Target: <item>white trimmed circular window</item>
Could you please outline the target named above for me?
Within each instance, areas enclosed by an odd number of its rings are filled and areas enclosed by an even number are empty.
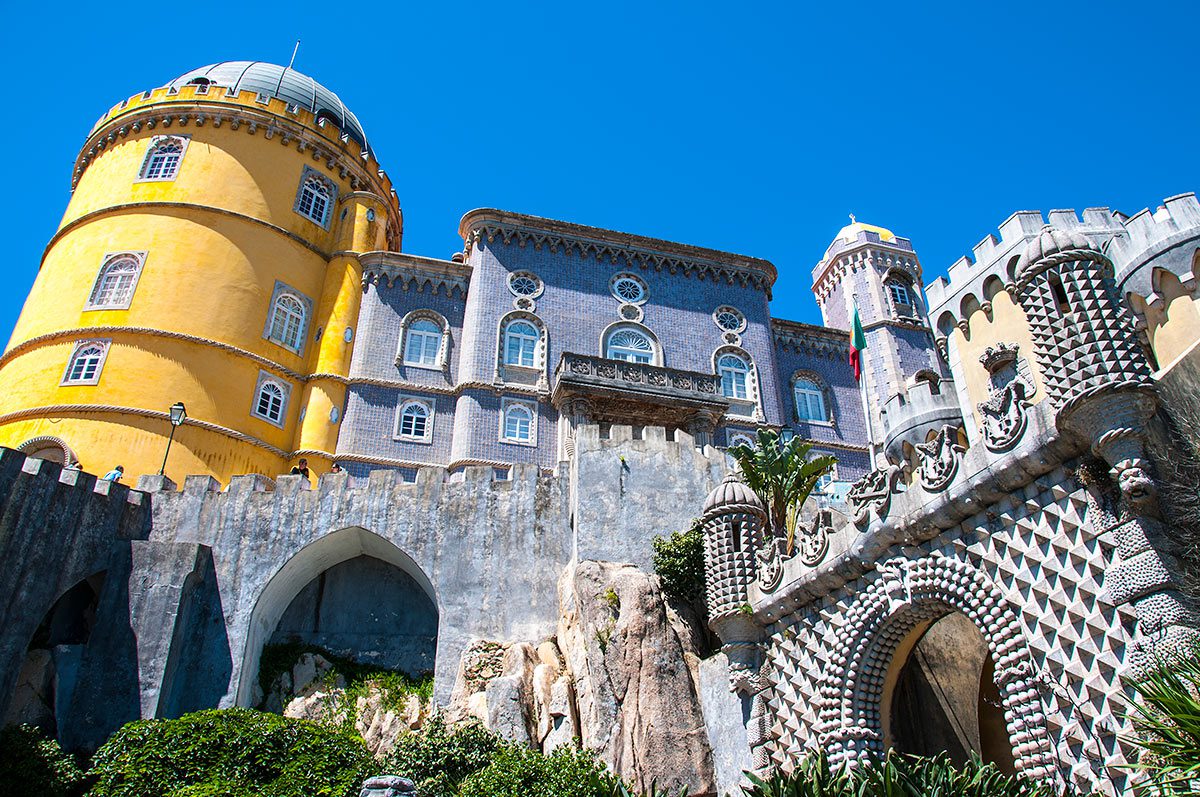
[[[533,298],[538,296],[544,291],[544,285],[539,277],[531,272],[526,271],[512,272],[508,278],[508,288],[515,296]]]
[[[610,283],[610,289],[614,297],[623,303],[640,304],[647,300],[647,288],[645,282],[638,276],[627,273],[619,273],[613,277]]]
[[[719,328],[728,332],[738,333],[744,330],[746,326],[746,320],[743,314],[736,309],[730,306],[720,306],[713,312],[713,320]]]

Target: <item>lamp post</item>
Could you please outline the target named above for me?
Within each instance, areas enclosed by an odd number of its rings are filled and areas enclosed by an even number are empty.
[[[186,410],[185,405],[181,402],[177,402],[169,408],[169,415],[171,426],[171,430],[162,466],[158,475],[164,475],[168,457],[175,430],[184,423],[186,416]]]

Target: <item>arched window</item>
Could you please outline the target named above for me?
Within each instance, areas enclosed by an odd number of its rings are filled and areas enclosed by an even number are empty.
[[[532,322],[518,319],[509,322],[505,329],[504,342],[504,362],[508,365],[533,368],[537,366],[537,353],[539,337],[538,330]]]
[[[72,354],[62,380],[62,384],[93,385],[98,382],[108,347],[108,341],[86,341],[78,344]]]
[[[427,403],[416,400],[409,400],[401,403],[397,417],[395,434],[397,439],[424,442],[428,442],[431,438],[432,427],[431,418],[431,408]]]
[[[128,309],[140,274],[142,263],[142,254],[121,254],[106,258],[99,272],[85,309]]]
[[[536,437],[536,418],[533,408],[527,402],[507,401],[503,404],[502,417],[502,441],[526,444],[534,444]]]
[[[295,206],[296,212],[325,228],[328,224],[330,213],[336,194],[336,189],[331,182],[310,168],[306,167],[301,182]]]
[[[287,293],[280,293],[273,304],[270,324],[269,339],[298,353],[302,346],[306,315],[304,303],[294,295]]]
[[[794,395],[798,420],[825,422],[829,420],[825,406],[824,392],[814,380],[806,378],[797,378],[794,384]]]
[[[908,307],[912,306],[912,300],[908,286],[896,279],[892,279],[887,282],[887,287],[894,304],[901,305]]]
[[[269,422],[281,426],[286,405],[288,393],[287,388],[264,373],[260,373],[260,377],[256,392],[252,414]]]
[[[181,136],[158,136],[152,139],[139,174],[139,180],[146,181],[167,181],[174,180],[176,176],[189,139]]]
[[[606,358],[636,363],[651,363],[654,359],[654,346],[649,336],[638,330],[629,328],[620,328],[609,335],[606,351]]]
[[[728,353],[720,356],[718,360],[718,375],[721,381],[722,394],[729,398],[745,400],[749,398],[748,379],[750,368],[747,362],[739,355]]]
[[[442,327],[432,319],[426,318],[420,318],[413,321],[406,327],[404,352],[403,361],[405,365],[424,367],[436,367],[439,363],[443,332]]]

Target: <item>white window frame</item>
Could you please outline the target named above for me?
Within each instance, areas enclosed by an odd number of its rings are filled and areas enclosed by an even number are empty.
[[[502,399],[501,406],[499,430],[499,439],[501,443],[537,447],[538,408],[534,402],[508,398]],[[508,420],[510,411],[516,409],[522,409],[529,413],[529,434],[528,439],[523,440],[517,437],[510,437],[508,433]]]
[[[741,333],[746,329],[747,323],[745,315],[735,308],[727,305],[723,305],[718,307],[713,311],[712,318],[714,323],[722,332]],[[738,323],[732,327],[727,327],[721,323],[720,318],[727,314],[735,318]]]
[[[448,345],[449,326],[445,319],[433,311],[423,309],[413,311],[404,317],[401,326],[401,333],[395,362],[399,366],[435,370],[440,370],[444,367]],[[409,359],[409,348],[414,332],[413,327],[422,322],[429,322],[438,328],[438,343],[431,363]],[[419,330],[415,333],[423,337],[434,334],[426,330]]]
[[[527,318],[521,317],[509,319],[505,324],[503,340],[502,362],[507,367],[514,367],[532,369],[537,369],[541,367],[540,358],[541,333],[536,323]],[[519,341],[518,348],[518,362],[510,362],[510,341]],[[513,327],[523,323],[533,330],[533,336],[523,333],[513,333]],[[524,348],[528,342],[530,349],[530,359],[528,363],[523,362]]]
[[[631,363],[637,363],[654,365],[661,362],[659,355],[658,346],[654,336],[647,329],[627,323],[613,326],[606,332],[603,355],[607,359],[616,360]],[[644,350],[636,347],[619,345],[614,343],[614,339],[623,334],[634,335],[647,342],[648,348]],[[625,356],[616,356],[622,353],[632,355],[635,359]],[[640,359],[638,355],[644,355],[646,359]]]
[[[145,262],[146,252],[117,252],[105,254],[85,306],[84,311],[113,309],[124,310],[130,307]],[[117,300],[110,300],[104,303],[99,302],[100,293],[106,279],[114,268],[125,263],[132,263],[134,267],[132,271],[132,278],[125,294]]]
[[[266,322],[263,333],[263,338],[287,350],[299,355],[304,353],[306,342],[309,322],[311,318],[313,305],[311,299],[302,293],[280,281],[276,281],[275,286],[268,309]],[[286,298],[293,299],[298,302],[301,308],[301,315],[294,346],[281,337],[277,337],[275,333],[275,322],[280,302]]]
[[[814,492],[825,493],[826,495],[834,483],[838,481],[837,464],[835,461],[832,468],[825,474],[819,478],[814,487]]]
[[[329,178],[309,166],[305,166],[300,179],[293,209],[298,215],[328,230],[337,201],[338,191],[336,184]],[[305,200],[305,190],[311,181],[315,181],[323,186],[326,191],[325,201],[326,205],[323,212],[319,218],[310,211],[304,210]]]
[[[829,420],[828,408],[826,404],[825,393],[820,383],[808,376],[802,375],[793,378],[793,400],[798,421],[805,423],[828,424]],[[802,392],[806,399],[815,398],[821,416],[817,418],[808,418],[802,409],[801,396]],[[805,410],[809,407],[807,399],[804,403]]]
[[[396,409],[393,431],[393,440],[427,444],[432,443],[435,410],[432,400],[411,396],[401,396]],[[425,414],[424,430],[422,436],[403,432],[402,425],[406,409],[418,407],[424,410]]]
[[[62,377],[60,384],[64,386],[85,386],[98,384],[105,364],[111,343],[110,339],[90,339],[77,342],[73,348]],[[75,370],[76,363],[84,352],[93,348],[99,349],[91,375],[72,378],[72,374]]]
[[[721,388],[721,394],[726,398],[736,401],[754,401],[751,386],[751,376],[753,369],[743,356],[734,352],[727,351],[718,355],[717,360],[717,374]],[[740,374],[742,378],[741,385],[743,395],[737,395],[736,384],[732,375],[730,382],[735,387],[732,395],[726,391],[726,373],[732,374]],[[724,365],[723,361],[727,358],[733,358],[742,364],[743,368],[739,369]]]
[[[291,389],[290,384],[264,371],[260,371],[252,399],[250,415],[279,428],[284,428],[287,415]],[[261,397],[267,384],[278,388],[281,394],[278,418],[273,418],[267,413],[260,412],[259,408]]]
[[[912,292],[908,286],[898,279],[892,278],[885,283],[893,303],[897,305],[902,305],[906,307],[913,307]]]
[[[149,145],[138,172],[138,176],[135,182],[167,182],[174,181],[177,177],[191,139],[191,135],[159,135],[151,138]],[[163,172],[155,176],[149,176],[155,158],[163,147],[170,145],[178,145],[180,149],[178,155],[175,159],[169,172]]]

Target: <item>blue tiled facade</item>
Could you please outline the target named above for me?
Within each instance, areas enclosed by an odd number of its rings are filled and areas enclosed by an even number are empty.
[[[816,288],[830,328],[771,319],[768,303],[776,269],[766,261],[566,223],[495,211],[472,211],[459,229],[467,243],[464,254],[446,262],[390,252],[367,269],[337,459],[356,476],[381,467],[412,471],[423,464],[445,466],[535,464],[550,470],[567,457],[574,422],[675,426],[718,446],[733,445],[763,426],[781,429],[814,443],[814,449],[838,457],[838,480],[852,482],[872,467],[862,392],[848,363],[849,295],[854,295],[878,352],[890,351],[894,373],[884,373],[878,364],[866,378],[871,407],[881,406],[894,386],[921,368],[943,372],[932,338],[917,318],[893,324],[896,310],[863,270],[849,269],[837,287],[820,295],[829,270],[818,265]],[[627,403],[618,380],[577,404],[559,388],[565,354],[605,357],[606,337],[620,327],[640,331],[653,342],[649,361],[671,380],[676,373],[717,375],[715,395],[699,396],[693,415],[686,395],[675,408],[668,399],[629,392]],[[437,361],[419,366],[404,363],[404,340],[411,322],[431,318],[444,336]],[[745,401],[736,396],[713,413],[711,401],[722,402],[717,359],[729,351],[751,365]],[[514,367],[504,360],[505,326],[515,318],[531,322],[537,333],[532,367]],[[397,439],[397,410],[409,400],[422,401],[429,409],[427,441]],[[822,387],[826,420],[807,420],[798,412],[792,388],[798,376]],[[512,403],[526,404],[536,417],[528,444],[504,439],[504,408]],[[641,295],[618,297],[614,279],[630,276]],[[841,236],[869,245],[879,236],[846,228]],[[737,311],[722,327],[717,320],[718,307]],[[834,265],[851,240],[821,261]],[[909,243],[893,253],[916,262]],[[513,274],[525,280],[514,290]],[[913,295],[920,297],[918,270]]]

